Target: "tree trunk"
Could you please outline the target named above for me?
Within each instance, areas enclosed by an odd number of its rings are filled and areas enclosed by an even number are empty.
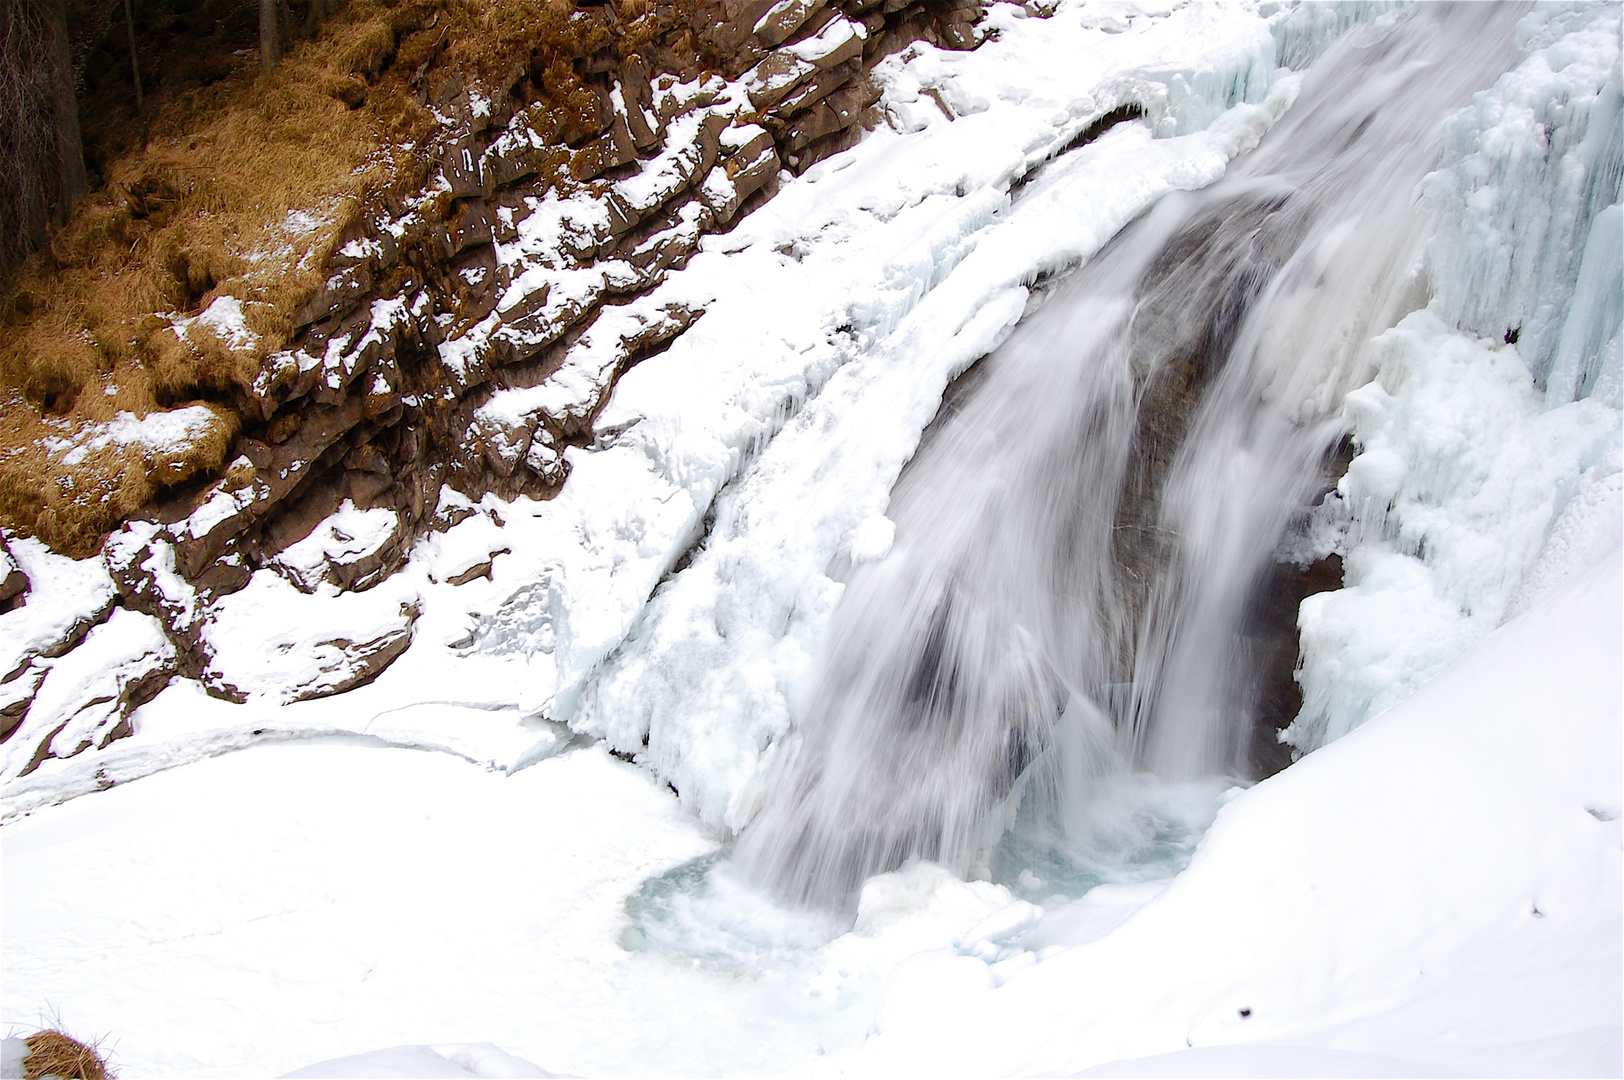
[[[0,270],[11,267],[42,246],[47,241],[55,177],[54,135],[49,116],[51,49],[50,20],[37,2],[0,3]]]
[[[83,156],[74,74],[66,20],[66,0],[56,0],[50,11],[53,60],[51,75],[52,110],[56,135],[59,176],[58,198],[54,215],[58,223],[65,222],[72,209],[87,192],[87,179]]]
[[[131,4],[131,0],[123,0],[124,11],[126,18],[129,41],[136,107],[139,113],[143,108],[143,91],[139,67]]]
[[[277,0],[259,0],[260,24],[260,46],[262,65],[262,74],[268,76],[282,55],[282,4]]]

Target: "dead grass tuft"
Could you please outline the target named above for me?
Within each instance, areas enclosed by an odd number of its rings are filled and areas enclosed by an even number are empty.
[[[25,1077],[29,1080],[38,1080],[43,1077],[58,1077],[64,1080],[111,1080],[114,1076],[96,1044],[87,1045],[56,1029],[41,1030],[24,1040],[30,1052],[24,1061]]]

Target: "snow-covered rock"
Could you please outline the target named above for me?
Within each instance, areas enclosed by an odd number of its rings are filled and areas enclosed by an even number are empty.
[[[155,618],[117,607],[104,622],[91,629],[81,645],[46,667],[27,713],[6,744],[0,777],[9,780],[31,773],[46,758],[69,758],[93,749],[103,749],[115,739],[130,733],[128,714],[160,691],[177,669],[177,653]]]
[[[271,570],[258,571],[247,587],[216,602],[200,632],[207,659],[200,678],[211,691],[239,703],[254,698],[291,702],[338,693],[371,681],[411,644],[413,627],[420,613],[419,598],[409,582],[396,579],[364,592],[304,594]]]

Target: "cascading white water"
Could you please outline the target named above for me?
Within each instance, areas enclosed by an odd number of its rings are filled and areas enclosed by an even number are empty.
[[[852,571],[804,718],[800,751],[735,850],[737,872],[798,906],[846,908],[863,880],[915,856],[963,865],[985,852],[1018,794],[1026,817],[1061,845],[1086,833],[1092,795],[1111,778],[1141,771],[1170,782],[1243,774],[1257,683],[1239,634],[1271,555],[1313,491],[1321,458],[1341,432],[1330,418],[1345,392],[1370,377],[1362,344],[1428,298],[1418,256],[1429,225],[1413,201],[1417,183],[1438,158],[1440,123],[1509,66],[1518,6],[1427,4],[1384,32],[1351,36],[1315,65],[1291,114],[1219,185],[1165,200],[1066,283],[958,388],[892,496],[896,541],[888,558]]]

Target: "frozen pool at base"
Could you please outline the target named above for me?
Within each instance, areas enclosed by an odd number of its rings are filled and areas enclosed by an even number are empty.
[[[613,759],[601,745],[583,746],[509,776],[445,755],[329,738],[255,746],[39,811],[0,830],[6,880],[0,912],[5,927],[0,1012],[10,1031],[38,1026],[46,1002],[68,1031],[101,1038],[123,1076],[262,1077],[384,1046],[488,1043],[554,1073],[582,1075],[754,1076],[778,1073],[863,1040],[895,967],[915,952],[944,948],[1013,899],[1007,890],[923,864],[871,881],[856,927],[835,927],[820,944],[790,922],[773,929],[790,943],[745,963],[626,947],[628,898],[649,892],[649,882],[686,881],[719,853],[716,840],[647,772]],[[761,912],[721,924],[741,938]]]
[[[1025,806],[994,849],[988,863],[992,880],[1007,886],[1019,898],[1051,908],[1079,899],[1100,885],[1137,884],[1170,879],[1186,867],[1221,804],[1242,790],[1224,778],[1176,784],[1165,783],[1148,774],[1128,774],[1109,779],[1083,807],[1063,838],[1053,820],[1041,820]]]
[[[1032,812],[1028,801],[982,863],[970,869],[968,877],[1020,901],[1051,909],[1072,903],[1102,885],[1138,885],[1169,880],[1186,866],[1221,804],[1241,790],[1222,778],[1170,785],[1145,774],[1123,774],[1103,780],[1094,796],[1074,809],[1068,840],[1062,839],[1054,821]],[[689,960],[720,970],[742,972],[771,968],[783,969],[816,963],[818,952],[855,928],[853,915],[788,907],[745,880],[724,849],[711,852],[646,879],[625,901],[629,925],[620,938],[625,948]],[[869,893],[889,889],[890,873],[869,879],[857,904],[856,925],[862,926],[864,909],[875,906]],[[953,944],[973,949],[975,942],[961,936]],[[1018,927],[1005,936],[1018,947]]]
[[[620,939],[625,947],[689,957],[725,968],[750,968],[766,963],[793,961],[801,954],[828,944],[850,927],[837,916],[782,907],[741,880],[720,851],[692,860],[645,881],[624,905],[632,924]]]

